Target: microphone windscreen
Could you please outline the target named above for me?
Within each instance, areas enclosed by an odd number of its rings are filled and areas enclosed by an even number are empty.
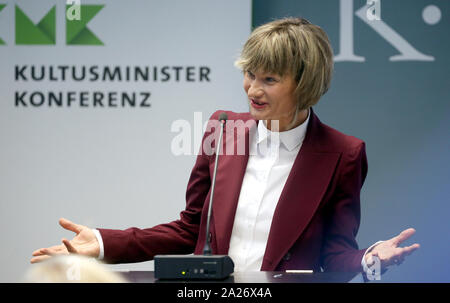
[[[224,112],[222,112],[219,116],[219,121],[224,121],[226,122],[228,118],[227,114]]]

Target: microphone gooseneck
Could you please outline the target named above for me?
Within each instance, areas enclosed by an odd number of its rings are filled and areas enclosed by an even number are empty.
[[[213,175],[212,185],[208,211],[206,228],[205,243],[203,251],[203,255],[212,255],[212,250],[210,244],[211,239],[209,235],[210,235],[210,222],[212,210],[214,193],[215,183],[218,164],[219,159],[220,149],[222,145],[222,141],[224,126],[228,118],[226,113],[222,112],[219,116],[220,128],[220,133],[218,141],[216,147],[216,154]]]

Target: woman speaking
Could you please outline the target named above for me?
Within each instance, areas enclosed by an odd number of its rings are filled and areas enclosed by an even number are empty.
[[[420,247],[418,243],[404,248],[398,246],[415,232],[411,227],[392,239],[377,242],[367,249],[359,249],[355,239],[360,223],[360,194],[367,172],[367,163],[364,141],[342,133],[322,123],[312,109],[329,87],[333,70],[333,54],[326,32],[302,18],[286,18],[265,24],[255,29],[247,41],[236,64],[243,72],[243,87],[248,97],[249,113],[234,113],[226,110],[228,121],[243,121],[243,131],[226,127],[224,134],[226,150],[235,151],[234,144],[247,143],[243,153],[221,153],[217,174],[211,222],[211,231],[207,240],[205,229],[215,157],[206,152],[200,152],[191,173],[186,193],[186,208],[181,212],[178,220],[146,229],[130,228],[125,230],[93,229],[60,218],[61,227],[77,233],[71,241],[64,239],[62,244],[33,251],[32,264],[58,254],[76,253],[101,259],[108,263],[123,263],[147,261],[159,254],[201,253],[206,240],[210,242],[213,254],[228,254],[235,262],[235,271],[277,271],[289,269],[311,269],[315,271],[334,271],[365,272],[377,257],[382,271],[391,265],[402,263],[405,257]],[[205,132],[202,147],[207,146],[205,139],[212,135],[211,129]],[[217,120],[222,111],[217,111],[210,119],[211,123]]]

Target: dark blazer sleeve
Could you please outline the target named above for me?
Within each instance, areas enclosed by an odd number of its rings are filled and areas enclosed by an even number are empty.
[[[328,218],[327,223],[321,256],[321,267],[326,271],[335,271],[358,272],[362,271],[361,261],[366,249],[359,250],[358,245],[355,238],[359,229],[360,221],[360,192],[367,174],[367,161],[364,142],[358,140],[357,146],[349,148],[348,150],[343,152],[338,174],[338,179],[334,195],[328,206],[327,212]]]
[[[125,263],[140,262],[150,260],[156,255],[161,254],[188,254],[193,252],[197,241],[203,206],[210,189],[211,180],[209,168],[209,155],[201,149],[191,173],[186,192],[186,208],[181,212],[178,220],[166,224],[162,224],[146,229],[141,229],[134,227],[124,230],[102,229],[98,229],[101,235],[104,246],[104,261],[108,263]],[[218,111],[211,116],[210,121],[217,120]],[[202,146],[205,139],[211,132],[205,132],[202,142]]]

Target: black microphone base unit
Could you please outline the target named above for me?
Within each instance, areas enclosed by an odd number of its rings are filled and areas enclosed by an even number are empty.
[[[154,273],[156,279],[174,280],[176,279],[185,280],[191,279],[216,280],[226,279],[234,270],[234,264],[231,258],[226,255],[156,255],[154,259],[155,272]]]

